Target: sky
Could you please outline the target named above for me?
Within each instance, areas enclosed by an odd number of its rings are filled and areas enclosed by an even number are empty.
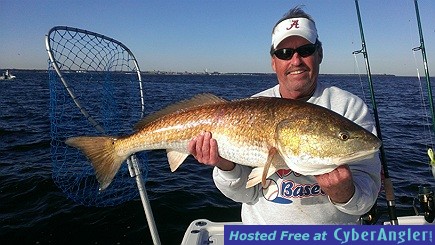
[[[365,73],[364,55],[352,55],[353,51],[361,49],[361,40],[354,0],[163,0],[23,0],[0,0],[0,69],[47,69],[47,54],[44,41],[45,36],[52,27],[62,25],[84,29],[108,36],[124,43],[134,54],[142,71],[158,70],[162,71],[199,72],[206,71],[253,73],[265,73],[272,72],[269,51],[272,27],[289,9],[297,5],[303,5],[303,9],[315,19],[320,39],[323,43],[324,57],[320,70],[321,74],[348,74]],[[359,0],[359,4],[370,65],[372,74],[390,74],[406,76],[416,76],[418,71],[424,75],[422,56],[421,51],[413,52],[412,48],[421,46],[413,0]],[[418,0],[430,75],[435,74],[435,0]]]

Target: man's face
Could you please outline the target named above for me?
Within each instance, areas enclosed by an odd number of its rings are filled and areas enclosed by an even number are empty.
[[[280,85],[280,93],[283,98],[298,99],[307,99],[311,96],[315,89],[319,72],[319,66],[322,60],[322,56],[323,56],[321,47],[314,52],[314,54],[304,58],[297,53],[296,52],[290,60],[282,60],[273,55],[272,58],[272,67],[276,74]],[[299,36],[290,36],[282,41],[277,47],[276,49],[289,48],[295,49],[303,45],[309,44],[309,41]]]

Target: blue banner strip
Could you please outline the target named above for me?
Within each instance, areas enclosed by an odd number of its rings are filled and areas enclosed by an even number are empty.
[[[429,225],[396,226],[386,225],[373,225],[361,226],[351,225],[347,226],[329,225],[226,225],[224,228],[224,237],[225,245],[238,244],[281,244],[298,243],[311,244],[314,242],[322,242],[326,244],[387,244],[433,244],[433,233],[435,226]]]

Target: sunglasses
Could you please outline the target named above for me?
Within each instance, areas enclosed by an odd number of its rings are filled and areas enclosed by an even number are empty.
[[[316,50],[318,46],[318,42],[314,43],[316,44],[307,44],[299,47],[295,49],[290,48],[286,48],[275,50],[272,54],[276,56],[278,59],[285,60],[289,60],[293,57],[294,53],[298,53],[301,57],[307,57],[312,55]]]

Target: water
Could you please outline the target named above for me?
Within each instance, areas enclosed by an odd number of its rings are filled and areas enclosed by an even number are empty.
[[[2,82],[0,110],[0,240],[2,244],[152,244],[140,198],[112,207],[85,207],[71,201],[53,182],[50,152],[49,90],[47,72],[13,71],[18,79]],[[418,79],[410,77],[375,76],[373,78],[382,132],[390,176],[394,184],[398,213],[403,214],[412,214],[412,202],[421,184],[435,185],[427,163],[426,146],[430,141],[430,115],[425,114]],[[205,218],[215,222],[224,221],[240,221],[240,205],[224,197],[214,186],[211,176],[212,169],[198,164],[190,157],[175,173],[170,172],[164,151],[154,151],[149,154],[149,170],[146,185],[148,194],[161,240],[163,244],[179,244],[188,225],[194,219]],[[179,76],[145,75],[143,79],[146,87],[147,113],[202,92],[210,92],[229,99],[247,97],[276,83],[275,77],[271,75],[195,76]],[[344,76],[324,75],[319,78],[326,83],[338,85],[364,98],[369,105],[370,99],[366,82],[360,83],[358,76]],[[381,211],[385,211],[385,200],[382,192],[378,201]],[[381,220],[388,218],[384,214]],[[423,87],[424,98],[426,93]]]

